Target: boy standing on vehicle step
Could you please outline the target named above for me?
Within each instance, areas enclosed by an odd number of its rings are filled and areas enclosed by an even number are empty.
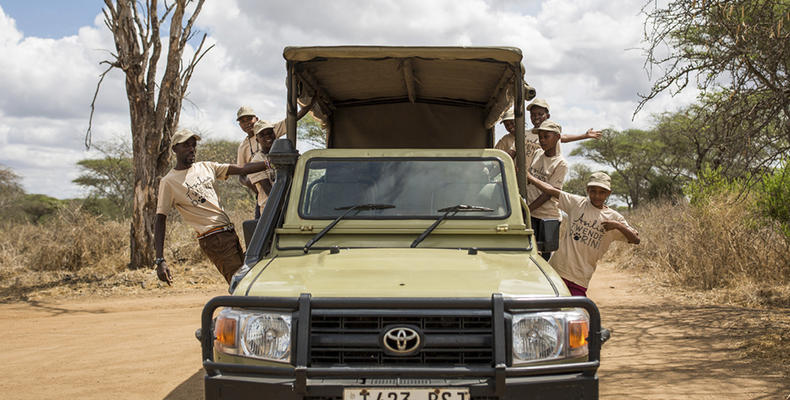
[[[260,147],[254,136],[254,125],[259,119],[252,108],[248,106],[241,106],[237,112],[237,121],[240,127],[246,136],[240,143],[237,150],[237,158],[236,165],[240,167],[250,162],[256,153],[260,151]],[[241,184],[249,189],[257,195],[257,189],[255,185],[251,183],[246,175],[239,175],[238,179]],[[260,214],[260,209],[256,205],[255,213],[256,220]]]
[[[544,120],[536,130],[539,140],[540,149],[536,150],[531,164],[528,170],[529,174],[543,182],[548,184],[560,191],[569,168],[564,158],[559,152],[559,142],[562,130],[560,125],[550,120]],[[561,216],[557,204],[557,200],[550,195],[543,192],[534,185],[527,185],[526,201],[529,208],[531,219],[531,225],[534,231],[535,237],[541,238],[545,220],[560,220]],[[541,256],[548,261],[552,252],[542,252]],[[558,241],[559,230],[555,231],[554,243]]]
[[[156,258],[155,262],[158,279],[172,284],[172,275],[164,259],[163,252],[167,215],[174,206],[184,221],[196,231],[200,247],[228,282],[243,263],[244,257],[239,241],[229,217],[220,205],[214,186],[215,179],[224,180],[230,175],[252,174],[268,168],[268,162],[249,163],[241,167],[230,164],[223,164],[207,161],[195,162],[196,143],[201,138],[189,130],[181,129],[174,134],[171,141],[171,149],[176,155],[176,166],[162,178],[159,188],[154,234]]]
[[[549,107],[548,103],[543,99],[538,98],[531,102],[526,108],[530,115],[530,119],[533,125],[533,129],[525,131],[526,161],[526,165],[530,166],[532,163],[534,152],[540,148],[537,132],[538,127],[546,120],[550,118]],[[501,121],[508,133],[499,140],[494,148],[505,151],[515,159],[515,118],[512,108],[507,110],[501,119]],[[575,135],[563,134],[560,138],[561,143],[570,142],[591,138],[599,140],[602,134],[601,131],[596,131],[591,128],[583,134]],[[556,152],[561,153],[561,149],[558,144]]]
[[[268,154],[276,137],[275,130],[275,126],[263,120],[259,120],[255,124],[253,129],[255,133],[255,137],[261,150],[255,154],[251,161],[254,162],[264,162],[269,163]],[[262,171],[248,175],[249,181],[256,186],[257,192],[257,206],[262,210],[267,200],[274,181],[274,172],[273,168],[269,167]]]
[[[592,174],[587,186],[587,197],[570,194],[560,190],[528,174],[527,176],[529,183],[558,200],[558,207],[568,214],[569,225],[560,241],[559,248],[548,261],[562,278],[573,296],[586,296],[587,287],[600,259],[614,240],[623,241],[633,244],[640,244],[638,232],[630,226],[622,215],[604,204],[611,193],[610,177],[601,171]]]

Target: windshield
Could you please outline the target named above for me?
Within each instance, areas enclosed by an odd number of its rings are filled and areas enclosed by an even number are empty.
[[[308,161],[299,209],[301,217],[311,219],[323,219],[334,218],[345,212],[337,208],[353,204],[390,204],[395,208],[362,210],[346,219],[402,218],[436,218],[445,213],[439,209],[465,204],[489,208],[494,211],[478,214],[461,213],[448,217],[455,219],[502,219],[509,216],[510,210],[503,181],[501,160],[493,158],[446,159],[385,158],[373,159],[369,158],[347,159],[316,158]]]

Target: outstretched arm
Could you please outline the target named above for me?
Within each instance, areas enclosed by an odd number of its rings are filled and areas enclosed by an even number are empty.
[[[530,203],[528,207],[530,212],[533,212],[540,207],[547,201],[552,197],[550,194],[543,193],[539,196],[536,199]]]
[[[602,131],[596,131],[591,128],[583,134],[571,135],[565,134],[561,135],[561,142],[565,143],[577,141],[587,139],[600,139],[602,135]]]
[[[310,103],[299,110],[296,117],[297,121],[304,117],[313,107],[316,101],[316,99],[317,93],[316,95],[312,97]]]
[[[561,191],[553,186],[536,178],[527,172],[528,182],[536,187],[540,190],[545,194],[551,196],[559,198]],[[530,203],[530,209],[532,212],[532,206]],[[541,198],[539,197],[536,201]]]
[[[253,173],[262,171],[270,167],[269,161],[262,161],[258,162],[247,163],[242,167],[231,164],[228,168],[227,175],[248,175]]]
[[[637,231],[631,228],[620,222],[612,220],[607,220],[602,223],[603,227],[608,231],[614,229],[618,229],[627,239],[628,243],[633,244],[639,244],[641,240]]]

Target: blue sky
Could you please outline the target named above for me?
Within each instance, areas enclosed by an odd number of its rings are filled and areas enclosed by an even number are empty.
[[[5,12],[16,20],[17,28],[27,36],[32,36],[55,39],[76,34],[79,27],[92,25],[95,17],[100,11],[104,3],[98,0],[1,0],[0,4]]]
[[[285,46],[312,45],[427,45],[512,46],[522,48],[527,79],[550,104],[552,117],[568,133],[581,133],[590,128],[644,128],[652,124],[651,114],[678,108],[693,101],[697,93],[689,90],[674,98],[662,94],[632,120],[639,93],[648,90],[651,84],[643,66],[641,2],[629,0],[368,0],[299,0],[224,0],[207,2],[197,21],[198,30],[209,33],[208,43],[216,45],[201,62],[192,78],[179,125],[198,130],[209,139],[240,140],[244,135],[235,123],[235,112],[241,104],[251,105],[265,120],[277,121],[285,115],[285,67],[281,52]],[[114,50],[113,40],[99,15],[104,2],[97,0],[40,1],[0,0],[0,109],[0,165],[12,168],[21,177],[24,190],[60,198],[82,197],[86,190],[70,182],[80,174],[76,161],[101,155],[94,150],[86,151],[83,144],[90,111],[89,105],[102,67],[99,63]],[[106,77],[99,94],[93,128],[95,143],[115,143],[129,139],[129,119],[122,72],[115,70]],[[575,144],[562,145],[562,153],[567,157]]]

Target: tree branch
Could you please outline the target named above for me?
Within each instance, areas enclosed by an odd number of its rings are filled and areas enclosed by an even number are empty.
[[[91,110],[90,114],[88,127],[85,136],[85,144],[86,150],[90,149],[92,137],[92,119],[94,115],[95,109],[95,104],[99,91],[101,85],[107,73],[109,73],[111,69],[116,66],[107,61],[104,61],[99,64],[104,63],[109,64],[109,66],[100,76],[92,101],[90,105]]]

